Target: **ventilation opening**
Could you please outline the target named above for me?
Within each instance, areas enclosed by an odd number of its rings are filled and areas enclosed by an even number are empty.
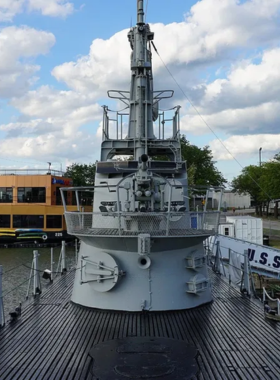
[[[138,259],[138,266],[142,269],[148,269],[150,267],[151,263],[151,259],[147,256],[140,256]]]

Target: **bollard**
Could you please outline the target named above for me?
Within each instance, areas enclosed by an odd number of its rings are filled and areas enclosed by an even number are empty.
[[[2,286],[2,282],[3,268],[1,264],[0,267],[0,327],[3,327],[5,323],[4,322],[4,306],[3,299]]]

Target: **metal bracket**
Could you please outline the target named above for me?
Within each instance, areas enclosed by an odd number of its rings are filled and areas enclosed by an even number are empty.
[[[82,261],[86,264],[92,265],[95,268],[87,272],[87,265],[85,265],[85,274],[93,275],[97,277],[96,278],[91,280],[83,281],[82,277],[81,279],[81,283],[87,283],[94,282],[101,283],[102,281],[111,280],[113,279],[113,283],[117,283],[119,273],[118,266],[113,267],[109,267],[103,264],[103,262],[94,262],[90,260],[86,259],[86,257],[82,257]]]

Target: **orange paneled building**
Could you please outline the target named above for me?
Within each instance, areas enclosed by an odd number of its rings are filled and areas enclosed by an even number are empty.
[[[34,240],[50,242],[50,241],[70,238],[66,231],[66,226],[63,214],[64,213],[60,192],[60,187],[68,187],[72,186],[72,180],[68,178],[58,175],[60,172],[51,171],[47,174],[45,169],[42,174],[22,174],[25,172],[20,170],[15,170],[13,174],[0,174],[0,242],[9,241],[25,242],[30,240]],[[67,198],[67,203],[71,210],[72,201],[71,192]]]

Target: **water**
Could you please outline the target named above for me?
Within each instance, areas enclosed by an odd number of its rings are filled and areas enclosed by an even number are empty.
[[[2,248],[0,251],[0,263],[3,267],[3,292],[4,308],[6,319],[7,319],[9,312],[14,310],[19,303],[25,301],[28,285],[28,281],[30,274],[33,256],[33,248]],[[50,269],[51,263],[51,248],[38,248],[39,256],[39,270],[43,271],[46,269]],[[66,246],[66,266],[68,270],[75,265],[75,248],[71,246]],[[57,266],[61,249],[61,247],[54,247],[54,271],[57,271]],[[49,281],[42,278],[42,272],[40,276],[42,287],[44,287]],[[33,288],[31,283],[29,295],[29,299],[32,299],[32,292]]]

